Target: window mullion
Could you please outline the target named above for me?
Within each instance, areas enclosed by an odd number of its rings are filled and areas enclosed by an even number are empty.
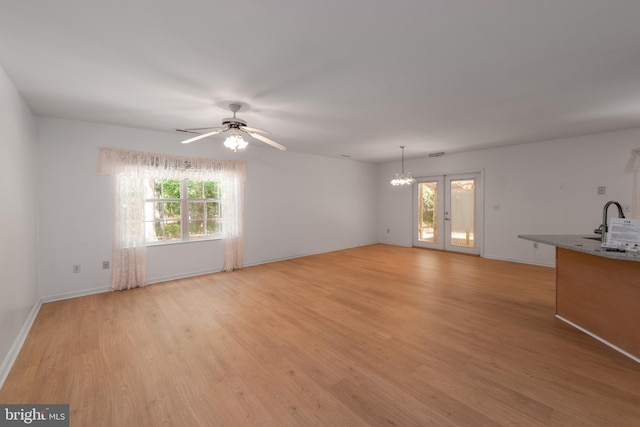
[[[181,222],[182,240],[189,240],[189,220],[188,197],[188,179],[183,179],[181,182]]]

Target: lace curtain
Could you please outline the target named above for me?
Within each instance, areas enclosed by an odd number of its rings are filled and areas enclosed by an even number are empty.
[[[114,249],[112,267],[112,290],[118,290],[146,286],[146,254],[144,220],[145,182],[150,179],[188,179],[200,181],[219,181],[222,189],[222,222],[224,245],[224,271],[231,271],[242,267],[244,249],[243,240],[243,208],[244,184],[246,177],[246,166],[244,162],[215,160],[203,158],[192,158],[134,151],[100,148],[99,175],[112,175],[114,183]]]
[[[631,218],[640,218],[640,148],[632,150],[630,158],[626,168],[627,171],[633,171],[632,201],[632,207]]]

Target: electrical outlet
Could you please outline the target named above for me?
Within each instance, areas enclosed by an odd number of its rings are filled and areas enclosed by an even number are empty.
[[[103,269],[109,269],[110,267],[110,262],[108,261],[103,261],[102,266]]]
[[[597,194],[602,195],[604,195],[606,192],[606,187],[604,186],[599,186],[597,189]]]
[[[73,273],[80,273],[81,267],[79,264],[75,264],[77,265],[73,265]]]

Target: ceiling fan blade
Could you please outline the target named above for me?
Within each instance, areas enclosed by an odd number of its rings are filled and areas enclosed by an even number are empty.
[[[182,131],[187,131],[187,132],[191,131],[195,131],[213,129],[225,129],[225,127],[216,126],[212,126],[212,127],[191,128],[181,129],[176,129]]]
[[[183,144],[185,144],[193,142],[200,139],[220,133],[224,131],[228,130],[228,128],[224,128],[222,129],[218,129],[214,130],[214,131],[199,135],[195,137],[182,141]]]
[[[262,129],[249,127],[245,126],[240,127],[245,131],[250,132],[255,132],[271,134],[271,132]]]
[[[186,133],[198,134],[198,135],[201,133],[188,129],[175,129],[175,131]]]
[[[251,132],[245,132],[247,133],[252,137],[268,144],[280,150],[286,150],[286,147],[264,136],[257,133]]]

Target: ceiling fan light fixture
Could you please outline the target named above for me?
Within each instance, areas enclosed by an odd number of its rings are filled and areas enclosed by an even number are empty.
[[[260,134],[262,133],[271,133],[262,129],[248,127],[246,121],[236,117],[236,114],[240,109],[242,105],[233,103],[228,106],[233,113],[233,118],[226,118],[222,120],[222,127],[204,127],[185,129],[174,129],[179,132],[196,134],[197,136],[182,141],[183,145],[194,141],[224,132],[230,131],[230,136],[224,141],[224,146],[234,151],[243,150],[248,146],[248,142],[243,139],[242,132],[253,138],[263,142],[279,150],[286,150],[286,147]],[[212,130],[203,134],[200,133],[207,130]]]
[[[399,146],[402,150],[402,173],[396,173],[390,183],[393,186],[399,186],[410,185],[416,182],[415,178],[414,178],[410,172],[405,173],[404,166],[404,150],[405,146]]]
[[[234,151],[235,152],[239,150],[244,150],[249,144],[243,139],[241,135],[237,134],[230,134],[224,142],[224,146]]]

